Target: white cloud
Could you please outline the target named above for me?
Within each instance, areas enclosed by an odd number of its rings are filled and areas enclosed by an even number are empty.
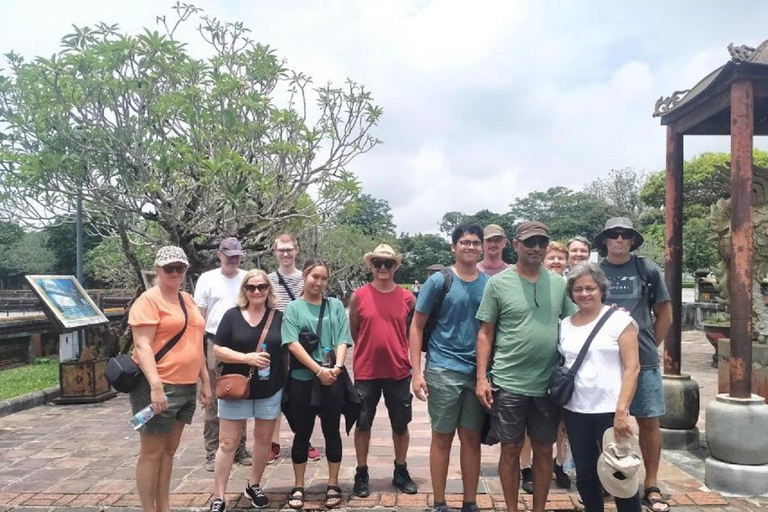
[[[366,192],[391,203],[399,231],[435,231],[445,211],[506,210],[509,201],[533,191],[561,185],[576,189],[614,168],[629,167],[651,171],[663,168],[665,129],[650,115],[657,97],[690,87],[711,70],[727,61],[727,43],[758,45],[768,34],[764,27],[768,4],[740,1],[722,3],[691,0],[676,2],[550,2],[499,0],[400,0],[378,1],[350,0],[287,0],[195,1],[210,14],[226,20],[242,20],[258,41],[272,45],[291,67],[314,76],[316,83],[340,82],[349,77],[365,84],[386,112],[376,133],[385,143],[353,163]],[[73,23],[118,22],[125,31],[135,32],[144,26],[155,27],[155,15],[171,12],[172,1],[135,0],[131,2],[86,0],[21,2],[0,0],[0,53],[14,48],[27,57],[52,54]],[[686,137],[686,157],[708,150],[729,150],[727,137]],[[190,26],[183,39],[193,40]],[[193,51],[203,52],[202,45],[194,44]]]

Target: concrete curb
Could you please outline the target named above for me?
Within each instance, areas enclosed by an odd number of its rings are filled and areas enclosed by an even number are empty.
[[[11,414],[33,408],[44,404],[60,396],[61,392],[59,386],[56,386],[6,400],[0,401],[0,418],[7,416]]]

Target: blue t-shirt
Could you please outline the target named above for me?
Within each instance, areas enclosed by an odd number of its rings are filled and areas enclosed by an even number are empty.
[[[427,366],[452,370],[467,374],[474,374],[476,370],[476,341],[480,323],[475,317],[483,296],[484,289],[489,277],[485,274],[478,271],[478,277],[472,282],[462,281],[455,273],[450,289],[444,299],[437,323],[428,342]],[[442,287],[444,279],[442,273],[434,273],[424,284],[419,294],[415,310],[428,316]]]

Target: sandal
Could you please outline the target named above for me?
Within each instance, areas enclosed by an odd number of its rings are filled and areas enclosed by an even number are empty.
[[[670,510],[670,506],[658,487],[651,486],[646,488],[645,487],[642,503],[650,512],[667,512]],[[649,497],[650,494],[658,494],[660,497]]]
[[[328,485],[326,493],[325,500],[324,504],[326,508],[330,509],[336,507],[340,505],[342,501],[342,492],[340,487],[333,485]]]
[[[289,491],[287,501],[288,506],[292,509],[297,510],[301,510],[304,506],[304,502],[305,492],[303,487],[294,487]]]

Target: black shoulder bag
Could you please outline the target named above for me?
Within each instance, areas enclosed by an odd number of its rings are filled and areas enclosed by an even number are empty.
[[[548,388],[549,396],[552,402],[560,406],[566,405],[570,400],[574,391],[575,385],[575,376],[577,372],[582,364],[588,349],[594,338],[613,313],[617,310],[610,308],[599,320],[589,335],[572,366],[569,369],[562,364],[557,367],[549,379]]]
[[[142,371],[128,353],[132,344],[130,341],[117,356],[110,358],[104,371],[104,375],[106,379],[113,388],[119,392],[128,393],[135,389],[143,375]],[[158,363],[178,342],[185,332],[188,322],[188,315],[184,300],[180,292],[178,296],[180,305],[184,315],[184,325],[180,332],[176,335],[155,354],[155,362]]]

